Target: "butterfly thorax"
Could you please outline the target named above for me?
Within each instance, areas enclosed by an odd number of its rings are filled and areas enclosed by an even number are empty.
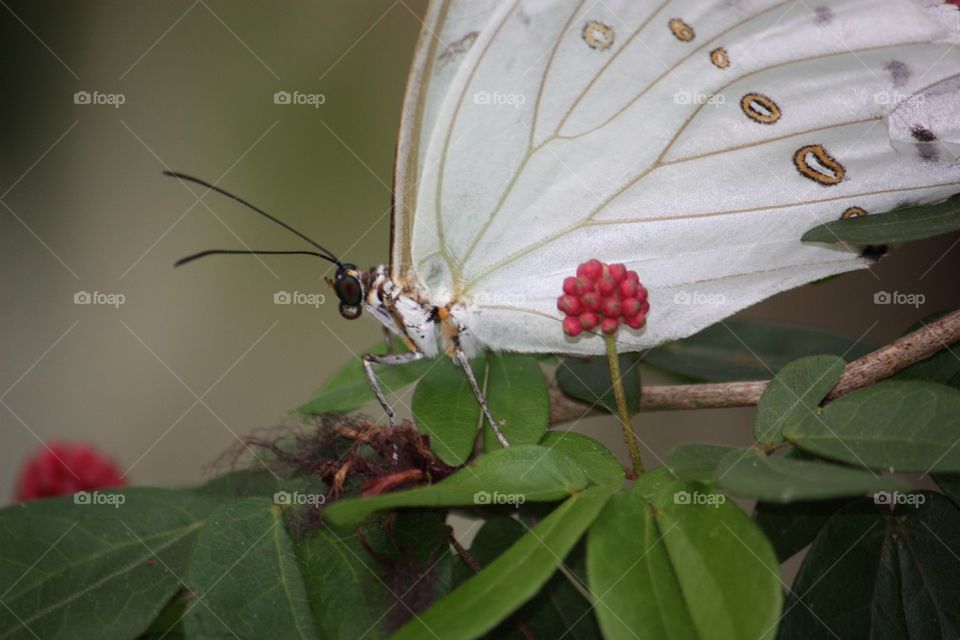
[[[391,278],[388,267],[382,265],[371,269],[362,275],[363,284],[366,295],[364,308],[391,332],[403,339],[409,349],[418,351],[431,358],[441,353],[450,354],[455,343],[460,343],[470,356],[477,350],[471,341],[465,339],[468,333],[457,317],[461,315],[456,304],[438,306],[426,299],[416,288],[399,284]]]

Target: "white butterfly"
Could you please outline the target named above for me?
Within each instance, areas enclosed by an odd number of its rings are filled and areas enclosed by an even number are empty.
[[[583,354],[603,354],[603,338],[590,332],[573,339],[563,333],[556,303],[563,280],[588,258],[621,263],[638,272],[651,297],[647,325],[639,330],[620,328],[619,349],[638,350],[687,336],[775,293],[864,265],[865,260],[852,249],[801,244],[801,234],[816,225],[845,216],[881,213],[903,205],[938,202],[959,191],[960,58],[957,8],[937,0],[533,0],[447,0],[430,4],[409,78],[397,155],[390,265],[364,272],[341,264],[335,281],[343,315],[353,318],[364,309],[408,343],[411,353],[365,357],[368,376],[389,416],[393,415],[377,384],[372,365],[397,363],[445,352],[463,362],[482,349]],[[480,402],[483,397],[468,367],[464,366]]]

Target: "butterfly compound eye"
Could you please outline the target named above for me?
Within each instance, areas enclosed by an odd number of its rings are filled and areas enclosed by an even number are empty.
[[[335,283],[335,291],[342,304],[349,306],[358,306],[362,303],[363,293],[361,283],[357,277],[350,275],[344,275]]]
[[[334,286],[335,292],[340,301],[340,312],[343,317],[350,319],[354,319],[360,316],[362,307],[363,297],[363,288],[359,278],[343,269],[337,275]]]

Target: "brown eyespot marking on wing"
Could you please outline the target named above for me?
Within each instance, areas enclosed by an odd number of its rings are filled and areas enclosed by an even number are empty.
[[[740,103],[742,111],[751,119],[759,123],[766,124],[772,124],[777,122],[780,118],[782,114],[781,109],[773,100],[768,97],[758,93],[748,93],[742,97]]]
[[[841,219],[847,219],[865,216],[868,212],[864,209],[857,206],[853,206],[846,209],[841,215]]]
[[[797,150],[793,157],[793,162],[800,174],[824,186],[831,186],[839,184],[845,177],[845,168],[835,159],[828,154],[821,144],[804,146]]]
[[[596,21],[589,21],[584,26],[582,33],[582,37],[588,46],[596,50],[605,50],[613,45],[615,36],[614,31],[609,25]]]
[[[679,40],[686,42],[692,41],[695,37],[695,32],[693,28],[682,20],[678,18],[673,18],[668,23],[669,28],[675,37]]]
[[[717,67],[723,69],[729,67],[730,61],[728,53],[726,49],[722,47],[713,50],[709,53],[711,62]]]

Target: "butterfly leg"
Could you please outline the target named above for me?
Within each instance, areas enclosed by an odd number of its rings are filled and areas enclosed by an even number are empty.
[[[500,444],[505,448],[509,448],[510,444],[502,432],[499,426],[494,419],[487,404],[485,397],[477,381],[465,352],[459,344],[455,344],[453,348],[454,355],[464,371],[470,384],[474,394],[481,407],[485,417]]]
[[[423,354],[417,351],[404,352],[406,353],[381,355],[369,354],[363,354],[362,359],[363,365],[368,381],[378,400],[388,417],[388,423],[390,427],[395,426],[395,412],[387,400],[375,373],[373,365],[399,365],[418,360],[422,358]]]
[[[395,345],[393,333],[385,327],[383,327],[384,338],[388,354],[393,354],[395,351]]]

